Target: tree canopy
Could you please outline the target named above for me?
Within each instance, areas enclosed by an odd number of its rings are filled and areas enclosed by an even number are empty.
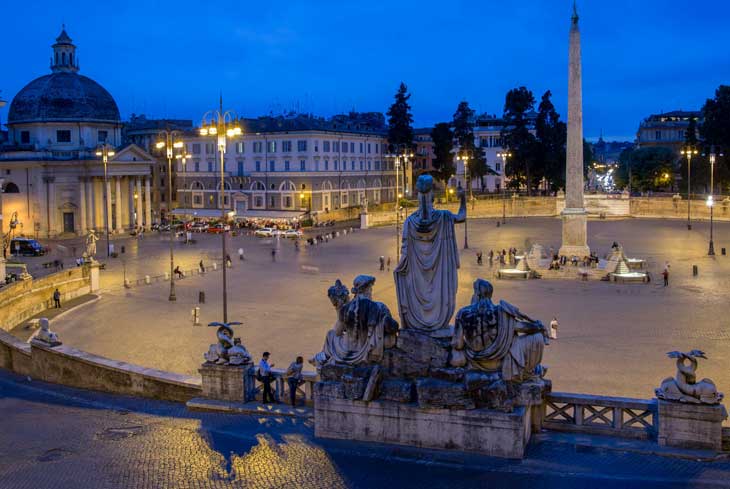
[[[535,158],[538,163],[539,173],[547,180],[548,184],[553,191],[565,187],[565,148],[567,136],[567,129],[566,124],[562,122],[551,100],[552,93],[548,90],[543,95],[539,104],[536,122],[536,137],[537,141]]]
[[[411,96],[408,92],[407,87],[402,81],[395,95],[395,100],[388,110],[387,114],[388,118],[388,141],[391,147],[391,151],[400,146],[408,148],[413,148],[414,133],[412,125],[413,119],[411,112],[411,107],[408,102]]]
[[[431,132],[431,137],[434,144],[434,151],[435,157],[432,162],[435,169],[434,176],[439,180],[446,182],[455,172],[453,148],[454,148],[454,135],[449,123],[443,122],[435,125]]]
[[[530,195],[533,185],[533,164],[537,152],[535,147],[536,139],[529,131],[528,127],[527,112],[534,110],[535,100],[532,92],[523,86],[509,91],[506,96],[503,115],[504,125],[501,134],[503,146],[511,152],[512,156],[505,168],[505,172],[510,179],[510,186],[514,187],[525,184]]]
[[[662,147],[648,147],[644,148],[623,150],[619,158],[619,166],[616,176],[616,182],[618,186],[628,187],[630,182],[631,191],[650,191],[665,190],[671,187],[676,156],[670,148]]]
[[[459,146],[458,150],[461,155],[465,155],[469,157],[468,163],[469,177],[481,179],[487,172],[486,158],[482,149],[475,144],[474,132],[475,118],[475,111],[470,108],[467,101],[461,101],[453,117],[454,138]]]

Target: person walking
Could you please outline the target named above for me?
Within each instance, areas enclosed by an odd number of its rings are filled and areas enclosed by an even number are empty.
[[[244,256],[244,251],[242,247],[238,249],[238,252],[239,260],[242,261],[245,259]]]
[[[226,265],[229,269],[232,265],[232,261],[231,258],[229,254],[226,254]]]
[[[483,255],[481,250],[479,251],[478,251],[476,255],[477,257],[477,264],[478,266],[482,266],[483,262]]]
[[[385,258],[384,256],[380,256],[379,259],[380,266],[379,270],[382,271],[386,270],[385,269]]]
[[[669,270],[667,266],[662,272],[663,280],[664,287],[667,287],[669,284]]]
[[[298,386],[302,384],[303,374],[302,375],[303,363],[303,356],[297,356],[295,362],[291,363],[288,368],[285,375],[286,375],[289,389],[291,407],[296,407],[296,394]]]
[[[550,323],[550,338],[553,339],[557,340],[558,336],[558,329],[559,325],[556,317],[553,317],[552,321]]]
[[[203,274],[205,273],[205,269],[202,258],[199,263],[199,270],[201,274]]]
[[[53,294],[54,308],[61,308],[61,296],[60,292],[58,288],[56,288]]]
[[[390,271],[391,261],[391,257],[389,256],[387,260],[387,271]]]
[[[488,255],[489,264],[490,268],[493,266],[494,253],[493,249],[490,249],[490,251]]]
[[[258,370],[259,379],[263,384],[263,392],[262,403],[264,404],[276,402],[271,390],[272,374],[271,370],[274,366],[274,363],[269,364],[270,352],[264,352],[259,363],[259,372]]]
[[[272,263],[276,261],[276,255],[277,251],[275,247],[271,250]]]

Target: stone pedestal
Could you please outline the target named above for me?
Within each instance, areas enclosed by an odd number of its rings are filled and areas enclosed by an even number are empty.
[[[3,284],[4,283],[6,275],[6,269],[5,260],[2,256],[2,253],[0,253],[0,280]]]
[[[511,413],[483,409],[455,410],[431,408],[425,409],[413,404],[378,401],[368,402],[336,398],[326,388],[329,383],[317,383],[315,387],[315,436],[319,437],[405,445],[424,448],[472,451],[490,456],[522,459],[531,434],[531,409],[527,407],[518,407]]]
[[[587,215],[584,209],[576,209],[566,208],[562,214],[562,245],[559,251],[559,255],[570,257],[574,255],[580,258],[590,255],[590,250],[587,244]]]
[[[252,366],[248,365],[235,366],[204,363],[199,370],[202,377],[202,384],[203,396],[207,398],[221,400],[237,402],[246,402],[246,392],[245,381],[247,372]]]
[[[369,214],[367,213],[361,213],[360,216],[360,228],[363,229],[368,229],[369,227]]]
[[[706,449],[718,451],[722,450],[722,421],[727,418],[727,413],[723,405],[693,404],[660,400],[658,402],[658,419],[659,423],[658,444],[665,446],[694,449]]]

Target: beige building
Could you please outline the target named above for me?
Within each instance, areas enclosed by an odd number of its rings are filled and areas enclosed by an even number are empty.
[[[16,216],[18,223],[15,233],[38,237],[53,237],[85,234],[88,229],[104,230],[107,215],[110,229],[115,234],[136,226],[148,227],[152,224],[151,183],[151,166],[155,159],[136,145],[121,146],[121,123],[119,111],[113,97],[100,85],[93,80],[80,74],[75,52],[76,47],[64,29],[52,45],[51,73],[37,78],[24,87],[13,99],[8,114],[8,141],[0,146],[0,174],[4,179],[3,210],[3,232],[7,232],[10,220]],[[97,152],[103,144],[113,153],[108,162],[108,178],[105,186],[104,166]]]

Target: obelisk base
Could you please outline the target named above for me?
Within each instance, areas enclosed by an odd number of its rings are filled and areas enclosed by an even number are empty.
[[[590,255],[590,249],[587,244],[587,214],[584,208],[566,208],[562,213],[562,245],[559,251],[559,255],[568,257],[577,256],[580,258]]]

